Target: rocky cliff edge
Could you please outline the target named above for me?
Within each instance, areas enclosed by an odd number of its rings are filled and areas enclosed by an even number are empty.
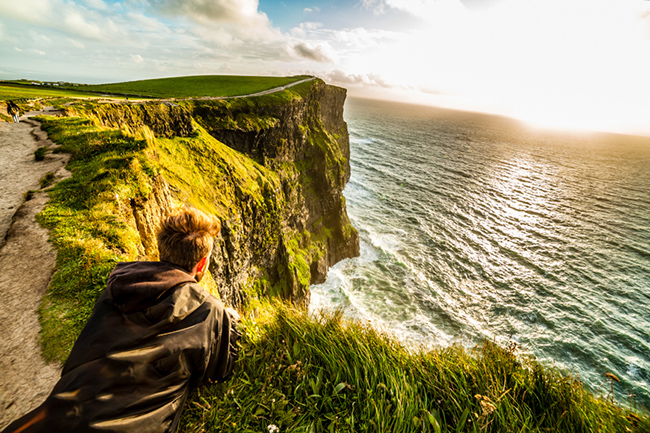
[[[85,117],[101,127],[121,129],[125,133],[142,137],[147,143],[144,151],[151,166],[143,170],[148,176],[138,178],[144,185],[129,197],[124,197],[119,207],[140,237],[139,258],[156,258],[155,230],[160,221],[182,202],[216,215],[223,221],[221,235],[216,239],[210,271],[222,298],[231,305],[240,306],[258,296],[280,296],[302,306],[309,303],[309,284],[325,282],[328,268],[339,261],[359,254],[358,232],[350,225],[342,192],[350,176],[348,130],[342,114],[346,90],[315,80],[275,94],[257,97],[211,100],[158,101],[142,103],[80,104],[68,108],[68,115]]]

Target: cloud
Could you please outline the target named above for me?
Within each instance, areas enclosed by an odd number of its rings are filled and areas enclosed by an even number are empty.
[[[154,18],[146,16],[142,13],[136,12],[129,12],[125,14],[126,19],[138,28],[144,30],[158,33],[169,34],[168,27],[160,21]]]
[[[266,14],[258,11],[258,4],[257,0],[150,0],[151,5],[170,15],[181,14],[201,23],[211,23],[232,24],[245,27],[267,27],[271,25]]]
[[[362,84],[364,81],[362,76],[354,74],[347,73],[339,69],[335,69],[323,75],[330,81],[335,83],[344,85],[351,84]]]
[[[382,15],[394,10],[406,12],[414,16],[422,18],[430,18],[436,15],[448,14],[452,11],[461,11],[466,9],[461,0],[362,0],[361,4],[366,8],[370,9],[377,15]]]
[[[324,73],[324,77],[335,84],[343,85],[366,86],[377,86],[385,88],[393,88],[397,86],[389,82],[380,75],[375,73],[363,74],[358,74],[348,73],[338,69]]]
[[[85,44],[75,39],[71,38],[67,38],[68,43],[74,47],[80,49],[85,49]]]
[[[479,9],[489,7],[503,0],[461,0],[462,4],[469,9]]]
[[[308,34],[318,30],[319,29],[323,28],[323,24],[316,22],[304,22],[289,30],[289,33],[293,36],[299,38],[305,38]]]
[[[360,27],[359,28],[339,30],[331,33],[331,37],[337,42],[342,44],[346,50],[351,50],[356,51],[361,50],[365,50],[372,48],[380,47],[388,43],[393,43],[402,39],[403,35],[396,32],[392,32],[383,30],[371,30]]]
[[[63,21],[67,29],[73,34],[89,39],[101,40],[105,38],[105,34],[98,24],[90,21],[85,17],[79,13],[74,11],[68,11]]]
[[[419,91],[427,94],[436,95],[443,95],[446,93],[434,86],[425,84],[422,84],[415,87],[419,90]]]
[[[0,2],[0,16],[7,18],[29,23],[44,23],[52,15],[53,9],[51,0],[33,0],[29,2],[23,1],[4,1]]]
[[[130,56],[130,60],[134,63],[139,64],[143,64],[144,62],[144,60],[142,56],[138,54],[139,55],[135,55],[131,54]]]
[[[18,52],[23,52],[23,50],[18,47],[14,47],[14,50]]]
[[[52,42],[51,38],[41,32],[37,32],[32,30],[28,32],[29,35],[31,40],[36,44],[40,46],[46,45],[50,45],[53,43]]]
[[[301,57],[323,63],[332,62],[333,60],[333,56],[331,48],[325,44],[320,44],[312,47],[309,43],[300,42],[293,46],[293,50]]]
[[[103,0],[83,0],[83,3],[90,8],[101,10],[105,10],[109,8]]]
[[[216,60],[232,59],[237,62],[272,61],[297,55],[297,51],[286,49],[288,38],[277,29],[273,28],[266,14],[259,11],[257,0],[148,0],[150,7],[146,9],[149,13],[156,12],[166,21],[170,20],[174,23],[176,31],[184,36],[194,52],[200,57]]]
[[[367,51],[368,49],[380,47],[388,43],[394,42],[400,38],[399,33],[382,30],[371,30],[360,27],[351,29],[334,30],[325,28],[322,23],[309,22],[305,22],[289,30],[289,34],[294,38],[304,42],[308,42],[312,44],[326,44],[331,47],[337,58],[341,58],[347,55],[354,56],[358,53]]]
[[[304,7],[303,12],[307,14],[316,13],[320,12],[320,8],[316,7],[312,7],[314,8],[305,8]]]
[[[92,10],[78,4],[61,0],[31,0],[33,1],[0,2],[0,17],[24,24],[29,24],[37,26],[41,29],[54,29],[69,36],[114,43],[128,40],[127,35],[130,29],[127,23],[116,15],[107,14],[103,12]],[[116,25],[114,21],[115,16],[121,20],[121,27]]]

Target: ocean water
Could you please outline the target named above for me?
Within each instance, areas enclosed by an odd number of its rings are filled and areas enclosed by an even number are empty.
[[[515,340],[523,352],[578,375],[591,390],[610,390],[604,373],[613,373],[622,380],[615,388],[620,401],[634,393],[637,402],[650,408],[650,139],[591,133],[548,132],[510,119],[395,103],[350,99],[344,111],[350,132],[352,177],[344,192],[352,224],[360,231],[361,256],[334,265],[325,284],[312,286],[311,310],[343,309],[348,317],[369,322],[396,335],[404,341],[427,345],[472,344],[487,338],[502,343]]]

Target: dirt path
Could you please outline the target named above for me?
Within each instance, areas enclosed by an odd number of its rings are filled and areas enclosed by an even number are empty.
[[[279,92],[302,83],[310,81],[315,80],[315,77],[311,77],[306,79],[305,79],[291,83],[286,85],[255,93],[243,95],[234,96],[226,97],[211,97],[197,98],[200,99],[233,99],[259,96],[266,95]]]
[[[42,210],[48,199],[47,192],[35,192],[29,200],[25,201],[27,190],[40,190],[40,179],[49,173],[55,173],[55,178],[60,179],[70,175],[64,168],[69,155],[48,153],[43,161],[37,162],[34,158],[34,151],[41,146],[56,147],[40,129],[39,122],[23,118],[19,124],[0,122],[0,328],[2,335],[0,342],[0,430],[10,422],[38,405],[45,399],[60,376],[60,365],[46,363],[42,358],[38,338],[40,327],[36,310],[49,283],[55,264],[56,253],[48,241],[49,233],[35,221],[35,215]]]

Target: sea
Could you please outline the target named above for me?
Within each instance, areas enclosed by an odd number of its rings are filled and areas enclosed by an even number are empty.
[[[650,407],[650,138],[600,133],[550,131],[508,118],[390,102],[348,98],[344,111],[350,134],[351,178],[344,192],[350,219],[360,234],[361,256],[340,262],[330,270],[326,283],[311,286],[311,311],[342,310],[347,318],[368,323],[414,347],[435,347],[456,343],[471,346],[487,339],[502,344],[517,343],[520,353],[577,376],[589,389],[606,395],[611,387],[605,373],[616,374],[615,394],[621,403]]]

